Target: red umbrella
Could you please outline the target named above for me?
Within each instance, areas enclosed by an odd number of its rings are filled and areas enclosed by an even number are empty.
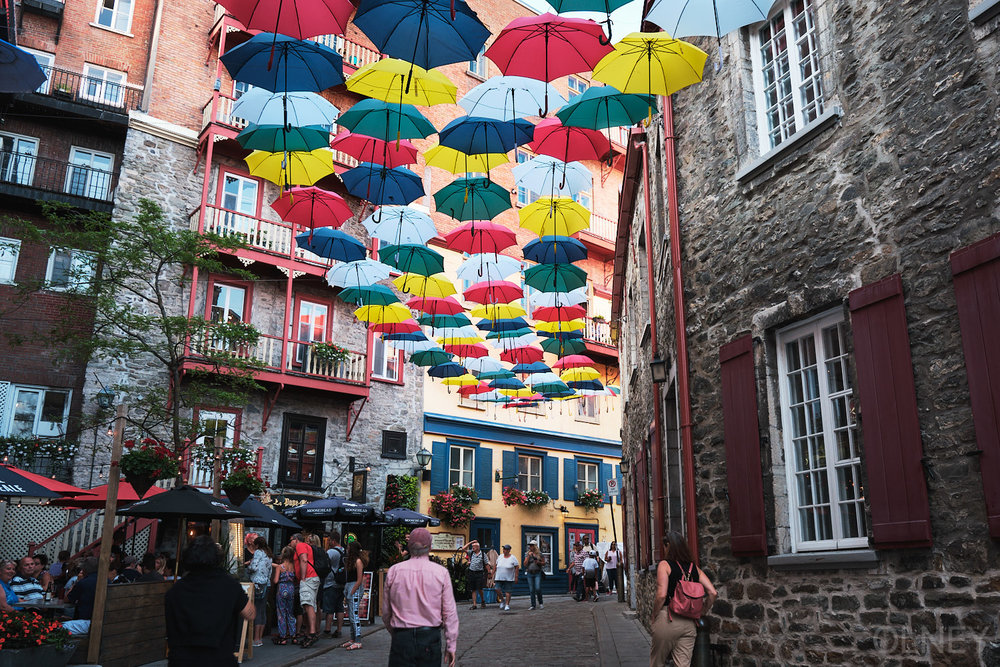
[[[550,322],[565,321],[569,321],[573,319],[586,317],[586,309],[581,305],[566,306],[541,307],[534,310],[532,314],[532,319]]]
[[[345,131],[336,135],[331,141],[330,145],[333,150],[345,153],[357,159],[361,162],[370,162],[392,168],[415,164],[417,160],[417,149],[410,141],[404,140],[387,142],[377,138]]]
[[[421,330],[421,326],[412,320],[396,323],[386,323],[376,324],[369,327],[373,332],[390,334],[399,333],[413,333]]]
[[[513,348],[500,354],[501,359],[507,362],[515,364],[528,364],[543,361],[543,352],[540,348],[533,346],[522,346]]]
[[[221,4],[239,21],[248,29],[280,33],[299,39],[328,34],[344,35],[347,24],[355,8],[349,0],[296,0],[283,7],[283,0],[222,0]]]
[[[577,127],[565,127],[558,118],[544,119],[535,126],[534,138],[529,147],[537,154],[544,154],[566,162],[585,160],[595,160],[600,161],[606,158],[611,150],[610,142],[600,131]]]
[[[283,192],[271,205],[283,220],[312,230],[319,227],[339,228],[342,224],[351,218],[354,214],[344,198],[335,193],[314,186],[312,187],[295,187]]]
[[[70,498],[54,500],[49,504],[72,508],[87,509],[104,508],[106,503],[108,488],[106,484],[90,489],[87,493],[92,495],[78,498]],[[130,484],[123,479],[119,481],[118,492],[118,503],[132,503],[140,499]],[[149,498],[167,490],[153,485],[142,498]]]
[[[466,290],[463,295],[464,299],[482,304],[493,303],[508,303],[523,298],[523,291],[520,286],[508,281],[485,281],[473,285]]]
[[[490,355],[488,350],[483,344],[475,344],[444,345],[443,349],[447,352],[460,357],[474,358],[484,357]]]
[[[467,396],[477,394],[486,393],[492,390],[487,383],[481,382],[477,385],[468,385],[460,387],[458,391],[459,394]]]
[[[507,248],[517,245],[517,240],[515,232],[503,225],[488,221],[472,221],[464,224],[444,236],[445,246],[454,251],[472,254],[491,253],[496,254]]]
[[[11,465],[3,464],[5,468],[16,474],[21,476],[34,483],[63,496],[89,496],[92,492],[34,473],[20,469]]]
[[[594,361],[588,356],[580,354],[576,354],[574,355],[568,355],[561,358],[551,365],[553,369],[568,369],[580,367],[594,366]]]
[[[437,297],[413,297],[406,302],[406,306],[412,309],[417,310],[432,316],[443,315],[456,315],[466,309],[456,300],[451,296],[441,298]]]

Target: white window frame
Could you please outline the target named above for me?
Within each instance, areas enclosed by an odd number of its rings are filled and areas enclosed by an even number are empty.
[[[83,73],[84,80],[81,82],[78,93],[80,97],[109,107],[123,107],[125,100],[125,91],[127,87],[127,73],[125,72],[88,63],[85,63]],[[88,89],[92,83],[95,87],[94,93]],[[119,75],[121,80],[116,80]]]
[[[223,449],[230,449],[236,446],[236,425],[238,416],[236,412],[221,410],[209,410],[199,409],[198,420],[202,424],[210,420],[225,422],[225,433],[222,445]],[[213,479],[213,464],[208,462],[201,464],[192,459],[188,469],[188,483],[197,486],[211,486]],[[215,436],[206,433],[199,436],[195,441],[200,447],[209,444],[215,445]]]
[[[477,58],[468,62],[467,72],[474,77],[485,80],[488,76],[488,68],[487,59],[485,55],[486,49],[485,45],[484,45],[477,56]]]
[[[96,253],[76,249],[62,248],[51,248],[48,258],[45,277],[45,289],[56,291],[75,291],[86,288],[92,284],[96,275]],[[70,274],[67,278],[66,284],[53,284],[53,273],[55,269],[56,256],[61,253],[68,253],[70,258]]]
[[[457,445],[450,445],[449,454],[449,467],[448,488],[457,484],[471,488],[475,488],[475,448]],[[453,456],[457,450],[459,454],[458,468],[453,466],[454,460]],[[467,484],[463,482],[467,477],[471,483]],[[472,464],[466,468],[466,463]]]
[[[784,143],[823,113],[826,102],[822,84],[823,72],[821,65],[816,0],[783,0],[772,10],[769,23],[781,16],[784,22],[786,63],[788,70],[792,115],[782,117],[777,128],[772,129],[769,124],[761,51],[762,45],[760,34],[763,22],[750,27],[750,40],[755,106],[760,153],[764,154]],[[803,2],[802,23],[796,26],[796,16],[792,14],[792,3]],[[799,46],[802,42],[810,46],[808,60],[801,60]],[[803,101],[804,94],[811,91],[816,97],[807,103]],[[807,78],[803,78],[803,66],[810,67],[811,73]],[[783,106],[779,98],[777,107]]]
[[[304,350],[312,343],[325,343],[332,315],[331,304],[317,300],[305,299],[300,299],[297,316],[294,325],[295,339],[301,343],[296,345],[296,363],[302,363]],[[316,338],[316,318],[318,309],[323,309],[323,326]],[[308,327],[306,337],[302,337],[303,323]]]
[[[867,527],[870,522],[865,510],[863,489],[859,498],[841,498],[839,494],[838,471],[850,468],[856,484],[861,481],[860,444],[857,422],[850,408],[853,389],[850,384],[851,378],[847,371],[849,355],[844,348],[846,336],[843,310],[837,309],[777,331],[776,339],[779,395],[792,552],[866,548],[868,544]],[[815,351],[816,387],[822,430],[822,454],[825,466],[811,469],[826,471],[826,488],[819,487],[826,495],[829,508],[831,539],[804,540],[802,536],[800,509],[801,504],[798,480],[799,475],[792,424],[793,418],[788,378],[789,368],[786,346],[812,335]],[[841,506],[853,504],[861,531],[859,537],[846,537],[842,525]],[[824,330],[837,327],[842,354],[834,359],[827,359],[824,336]],[[846,430],[854,457],[838,461],[836,430]],[[831,392],[827,370],[830,364],[836,364],[841,371],[845,389]],[[845,414],[848,423],[844,428],[836,429],[834,400],[841,400],[846,407]]]
[[[570,75],[567,80],[568,91],[568,99],[570,102],[574,98],[584,93],[590,86],[590,82],[578,76]]]
[[[594,395],[584,395],[577,400],[575,420],[590,423],[600,423],[600,407],[598,403],[598,396]]]
[[[587,491],[599,489],[599,464],[591,461],[577,461],[577,493],[581,494]]]
[[[19,46],[19,47],[31,54],[46,75],[46,79],[34,92],[45,94],[49,93],[55,57],[54,53],[37,50]]]
[[[71,146],[70,159],[66,175],[65,192],[76,196],[107,201],[111,195],[111,187],[114,171],[114,155],[77,146]],[[82,194],[74,192],[73,186],[75,174],[77,169],[86,171],[86,178]],[[109,166],[107,171],[94,168],[93,163],[96,157],[108,158]],[[95,174],[106,175],[107,182],[103,184],[94,184]],[[85,154],[89,156],[89,163],[79,162],[74,162],[75,157]],[[91,194],[100,194],[94,198]]]
[[[249,295],[249,291],[244,285],[236,285],[220,281],[215,281],[212,286],[212,290],[207,297],[212,301],[209,305],[209,317],[212,322],[224,323],[235,322],[243,322],[246,316]],[[228,316],[232,313],[235,312],[231,306],[231,295],[235,292],[243,292],[242,306],[238,312],[238,316],[234,319]],[[217,305],[215,301],[215,290],[219,290],[222,297],[222,303]],[[215,319],[216,308],[220,308],[221,312],[225,314],[226,319]]]
[[[518,477],[517,484],[518,488],[525,492],[532,491],[541,491],[543,488],[542,478],[543,474],[542,456],[526,454],[517,454],[517,473]],[[527,472],[521,473],[521,464],[522,460],[528,461]],[[537,471],[533,470],[537,463]]]
[[[546,563],[543,569],[546,575],[550,576],[554,574],[554,562],[553,554],[554,546],[558,538],[558,533],[547,531],[540,531],[536,532],[526,531],[524,537],[526,545],[533,540],[538,541],[539,552],[545,558]],[[548,552],[542,549],[543,542],[542,537],[548,538],[549,547]],[[527,552],[527,546],[524,551]]]
[[[23,384],[10,384],[6,391],[9,398],[9,403],[6,410],[0,410],[0,413],[6,412],[6,420],[0,424],[0,432],[7,436],[11,435],[14,422],[18,392],[40,392],[40,397],[32,425],[32,432],[29,437],[64,437],[67,431],[69,415],[73,396],[71,389]],[[66,395],[62,421],[58,422],[42,422],[41,418],[45,402],[45,395],[49,392],[61,393]],[[50,428],[43,432],[39,432],[41,424],[56,424],[55,428]]]
[[[539,198],[540,194],[518,185],[517,186],[517,193],[516,200],[517,204],[522,206],[530,204]],[[520,148],[515,151],[515,160],[516,164],[521,164],[528,161],[535,156]]]
[[[15,284],[16,273],[21,241],[13,238],[0,237],[0,284]]]
[[[131,27],[134,14],[135,4],[135,0],[113,0],[113,6],[110,10],[110,25],[102,22],[101,19],[105,4],[104,0],[98,0],[95,12],[94,24],[102,28],[127,35],[131,35]],[[123,30],[119,25],[119,17],[122,11],[121,5],[126,3],[128,4],[126,25]]]
[[[573,196],[574,201],[589,211],[592,211],[593,203],[593,198],[591,192],[580,192]]]
[[[7,132],[0,132],[0,137],[11,139],[11,155],[17,155],[19,159],[11,161],[0,170],[0,181],[20,185],[31,186],[33,182],[34,171],[37,160],[39,144],[39,138]]]
[[[400,365],[399,360],[399,351],[394,348],[387,343],[378,335],[373,335],[372,340],[372,364],[371,377],[390,382],[399,382]],[[381,362],[376,366],[379,356],[376,352],[377,346],[381,346],[382,351]],[[389,361],[391,356],[392,362]]]

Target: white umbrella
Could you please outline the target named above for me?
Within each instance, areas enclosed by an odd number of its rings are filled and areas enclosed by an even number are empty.
[[[272,93],[262,88],[254,88],[241,96],[232,107],[230,116],[243,119],[257,125],[289,125],[296,127],[314,125],[332,126],[339,115],[339,110],[322,96],[312,92]]]
[[[548,155],[540,155],[514,167],[512,172],[519,186],[543,196],[576,196],[581,192],[589,191],[592,187],[592,173],[579,162],[567,163]]]
[[[391,270],[389,266],[375,260],[365,259],[338,264],[329,270],[326,276],[327,281],[331,286],[344,288],[355,287],[368,287],[382,280],[389,278]]]
[[[552,307],[576,305],[587,302],[586,286],[584,286],[568,292],[533,292],[531,296],[532,308],[545,307]]]
[[[516,76],[495,76],[476,86],[463,96],[459,103],[470,115],[505,121],[511,121],[518,118],[525,118],[539,115],[539,111],[545,107],[546,91],[549,99],[549,110],[554,111],[567,102],[551,84],[529,78]]]
[[[432,335],[441,338],[455,338],[474,337],[481,338],[481,332],[472,325],[467,325],[460,327],[446,327],[436,328],[432,327]]]
[[[391,346],[395,349],[400,350],[404,350],[411,354],[418,352],[440,348],[437,344],[430,340],[425,341],[386,341],[386,344]]]
[[[371,215],[366,218],[362,223],[371,236],[391,244],[424,244],[429,240],[437,236],[437,230],[430,216],[418,210],[405,206],[382,206]]]
[[[465,365],[467,370],[474,374],[489,372],[495,372],[505,370],[507,368],[497,360],[490,357],[481,357],[477,358],[471,358],[466,361]]]
[[[550,371],[548,372],[541,372],[528,375],[525,383],[529,385],[535,385],[561,382],[559,376]]]
[[[714,36],[718,38],[741,27],[766,20],[769,8],[774,4],[774,0],[689,0],[685,2],[678,2],[674,0],[656,0],[644,19],[655,24],[674,38],[693,36]]]
[[[514,338],[502,338],[489,341],[493,347],[506,351],[507,350],[532,344],[538,341],[539,337],[534,334],[527,334]]]
[[[473,283],[488,281],[505,280],[508,276],[521,272],[521,262],[515,258],[504,255],[498,255],[490,253],[472,255],[460,265],[456,272],[459,279]]]

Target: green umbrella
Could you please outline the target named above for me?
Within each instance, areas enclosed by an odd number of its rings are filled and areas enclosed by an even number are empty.
[[[459,327],[471,325],[471,320],[465,315],[460,313],[456,315],[421,315],[417,320],[419,324],[438,328],[451,327]]]
[[[260,150],[268,152],[297,151],[310,151],[320,148],[329,147],[330,139],[330,126],[305,126],[299,127],[279,125],[255,125],[251,124],[237,135],[236,139],[246,150]]]
[[[510,191],[486,178],[481,177],[473,178],[466,177],[457,179],[434,194],[436,209],[460,221],[479,220],[490,220],[502,212],[512,207]]]
[[[444,271],[444,259],[442,255],[426,246],[415,244],[386,245],[378,249],[379,261],[407,273],[414,273],[424,276],[430,276]]]
[[[542,292],[567,292],[586,285],[588,276],[584,270],[572,264],[539,264],[525,270],[525,283],[530,286]]]
[[[515,330],[489,332],[486,336],[486,340],[498,340],[508,338],[517,338],[524,335],[528,335],[534,333],[531,328],[520,328]]]
[[[486,371],[478,374],[477,378],[483,381],[498,379],[505,379],[514,378],[515,374],[508,370],[500,370],[496,371]]]
[[[354,133],[377,138],[385,141],[405,139],[425,138],[436,132],[435,128],[414,106],[407,104],[389,103],[373,99],[365,99],[355,105],[336,120],[338,124]]]
[[[449,362],[453,359],[454,356],[444,351],[440,348],[433,348],[428,350],[417,352],[411,355],[410,362],[420,366],[435,366]]]
[[[399,298],[389,288],[379,285],[374,285],[365,287],[354,287],[343,289],[339,295],[343,301],[361,306],[364,305],[387,305],[399,302]]]
[[[646,118],[657,103],[654,97],[647,95],[625,94],[610,86],[596,87],[592,86],[563,107],[556,113],[563,125],[598,130],[614,127],[632,126]]]
[[[549,353],[561,356],[572,354],[579,354],[583,353],[587,350],[586,345],[581,339],[572,339],[562,340],[555,338],[550,338],[542,340],[540,344],[543,350]]]
[[[569,390],[568,385],[562,382],[551,382],[547,383],[543,383],[532,385],[530,386],[535,392],[545,394],[561,394]]]

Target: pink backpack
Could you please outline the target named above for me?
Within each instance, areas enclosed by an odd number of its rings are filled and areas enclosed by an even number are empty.
[[[707,595],[704,586],[698,581],[694,580],[695,567],[692,562],[687,572],[682,572],[682,578],[676,585],[668,607],[668,618],[672,619],[672,615],[693,619],[698,619],[702,616]],[[679,567],[679,562],[674,564]]]

